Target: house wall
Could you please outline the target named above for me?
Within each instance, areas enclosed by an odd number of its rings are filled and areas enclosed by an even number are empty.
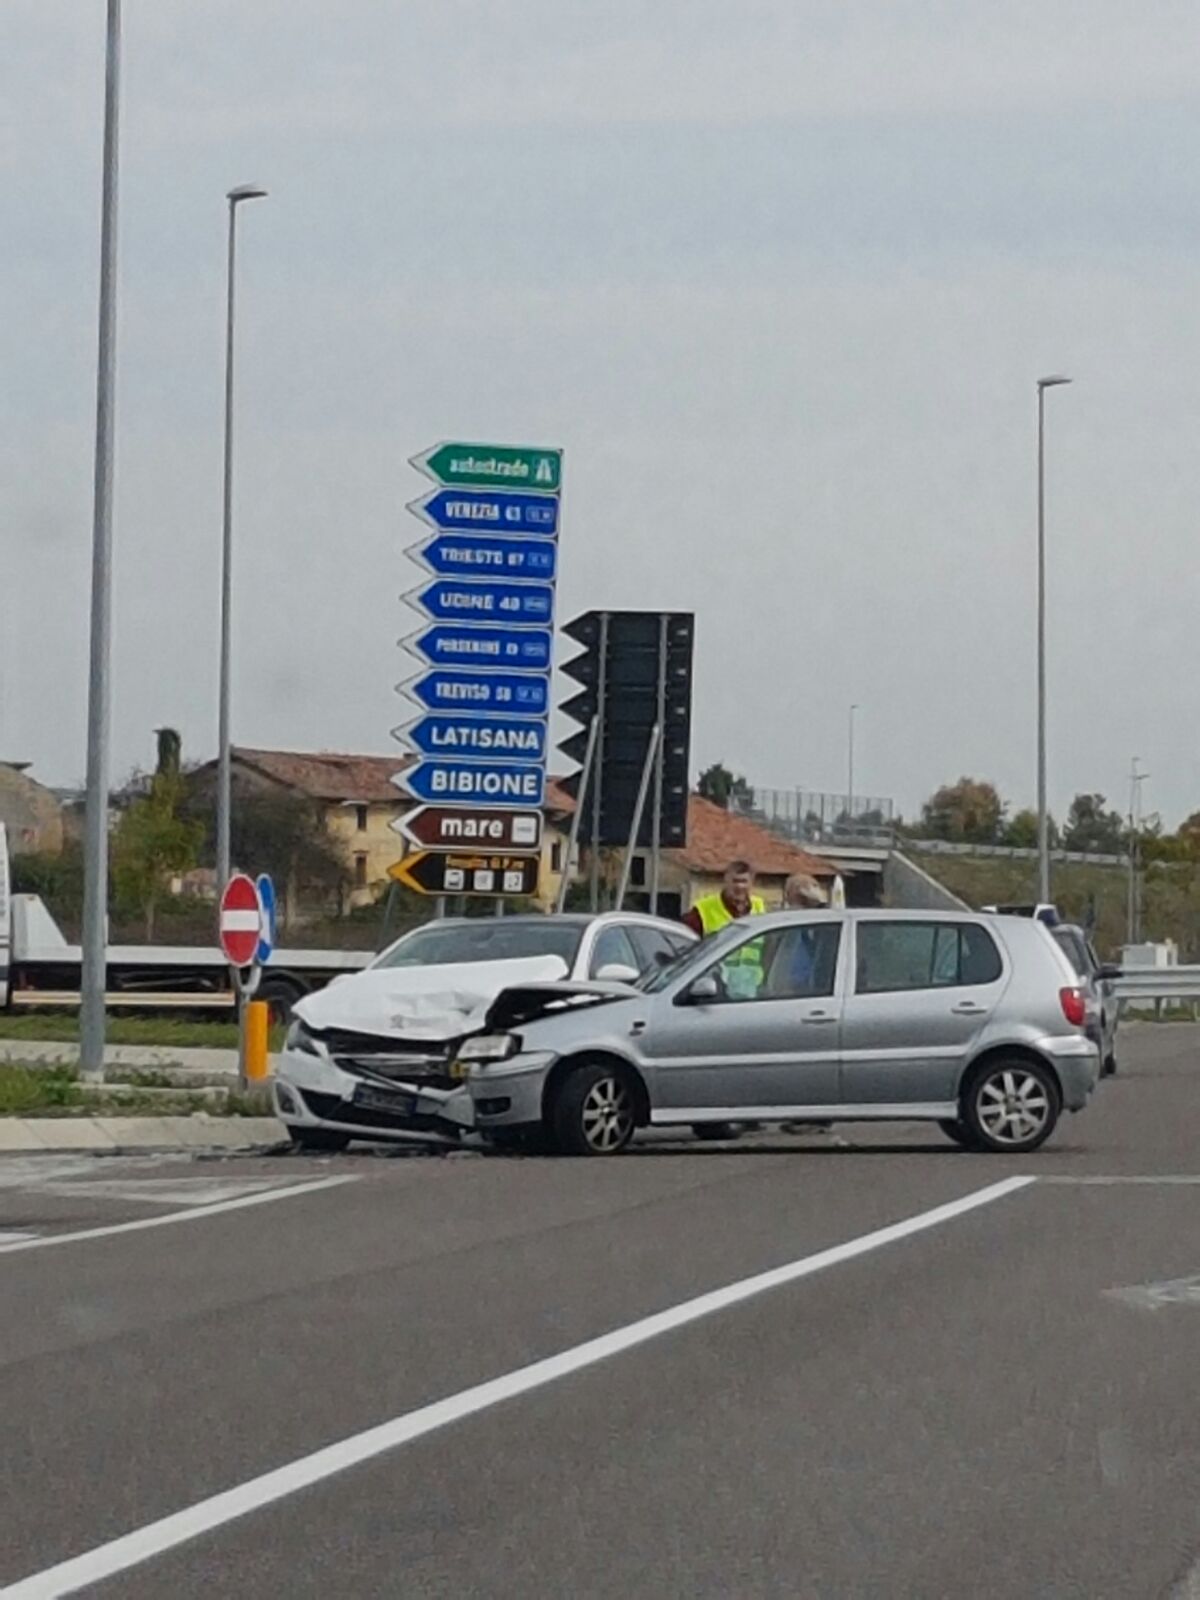
[[[13,767],[0,763],[0,820],[6,825],[10,849],[15,853],[35,853],[60,854],[63,847],[63,820],[62,807],[53,792]]]
[[[349,898],[351,905],[370,904],[381,895],[389,883],[388,868],[405,855],[405,842],[390,825],[408,807],[401,799],[396,801],[359,803],[333,803],[323,806],[323,818],[330,838],[345,862],[351,887]]]

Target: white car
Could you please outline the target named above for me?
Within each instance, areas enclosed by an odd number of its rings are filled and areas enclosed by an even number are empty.
[[[462,1037],[480,1025],[488,1007],[501,991],[520,985],[568,979],[628,985],[641,973],[673,960],[695,941],[694,933],[677,923],[633,912],[595,915],[528,915],[437,920],[405,934],[361,973],[340,979],[297,1003],[284,1048],[277,1061],[273,1091],[277,1114],[299,1146],[327,1150],[343,1148],[353,1138],[376,1140],[424,1131],[447,1133],[474,1125],[470,1100],[451,1071]]]

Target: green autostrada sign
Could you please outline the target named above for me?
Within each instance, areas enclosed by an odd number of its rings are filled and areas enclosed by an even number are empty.
[[[450,487],[510,487],[528,492],[559,493],[561,479],[562,450],[553,448],[499,446],[452,442],[442,442],[412,458],[410,463],[436,483]]]

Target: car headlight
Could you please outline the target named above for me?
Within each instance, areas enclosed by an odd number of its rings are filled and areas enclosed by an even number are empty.
[[[485,1062],[505,1060],[518,1052],[520,1042],[517,1036],[510,1034],[484,1035],[475,1036],[464,1040],[457,1052],[457,1060],[467,1062]]]

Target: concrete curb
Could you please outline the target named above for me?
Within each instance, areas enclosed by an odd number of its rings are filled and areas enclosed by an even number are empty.
[[[105,1066],[168,1070],[172,1068],[187,1069],[237,1077],[238,1057],[236,1049],[159,1046],[134,1046],[108,1045],[105,1051]],[[0,1060],[29,1064],[52,1064],[77,1065],[79,1057],[78,1045],[70,1041],[41,1041],[19,1038],[0,1038]]]
[[[44,1118],[0,1118],[0,1155],[10,1153],[94,1151],[107,1152],[217,1149],[238,1150],[277,1144],[289,1138],[284,1126],[273,1117],[215,1117],[201,1114],[190,1116],[133,1117],[108,1116]]]

